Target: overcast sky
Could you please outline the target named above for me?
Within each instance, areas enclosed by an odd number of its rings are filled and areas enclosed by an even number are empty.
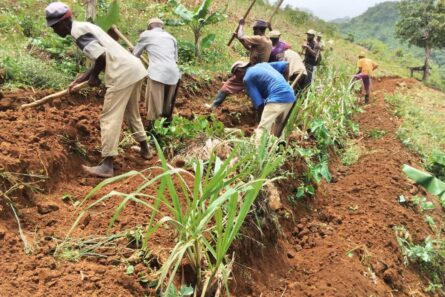
[[[337,18],[350,17],[354,17],[359,15],[366,11],[369,7],[373,6],[378,3],[387,1],[389,0],[285,0],[283,4],[289,4],[293,6],[310,10],[313,14],[325,20],[332,20]]]

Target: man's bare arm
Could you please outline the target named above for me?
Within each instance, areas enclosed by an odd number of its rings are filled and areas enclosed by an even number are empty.
[[[100,80],[98,77],[100,73],[100,72],[104,70],[106,65],[106,59],[104,54],[98,57],[92,67],[75,80],[69,85],[69,90],[71,91],[74,86],[85,81],[88,81],[89,85],[92,86],[97,86],[100,84]]]

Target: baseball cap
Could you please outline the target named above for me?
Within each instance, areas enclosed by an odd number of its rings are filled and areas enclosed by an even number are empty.
[[[363,57],[364,59],[365,55],[365,52],[363,51],[359,53],[359,57]]]
[[[323,37],[323,33],[322,32],[318,32],[317,35],[319,37]]]
[[[316,35],[316,31],[312,29],[309,30],[305,33],[308,35],[314,35],[315,36]]]
[[[253,28],[267,28],[268,26],[267,22],[263,20],[256,20],[253,25]]]
[[[271,31],[270,31],[268,36],[270,37],[268,38],[278,38],[282,35],[281,34],[279,31],[275,30]]]
[[[154,23],[164,24],[164,23],[160,18],[154,17],[155,18],[150,18],[148,22],[148,25],[150,25]]]
[[[243,68],[249,65],[249,62],[237,61],[231,66],[231,73],[234,73],[235,72],[237,68]]]
[[[52,2],[45,8],[45,12],[47,24],[48,27],[50,27],[61,21],[72,17],[72,12],[70,8],[65,4],[61,2]]]

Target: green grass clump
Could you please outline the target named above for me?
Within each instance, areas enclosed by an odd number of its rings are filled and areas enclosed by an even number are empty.
[[[365,132],[365,136],[368,138],[375,139],[380,139],[384,137],[387,133],[387,131],[379,129],[372,129]]]
[[[342,164],[348,166],[355,164],[359,159],[362,154],[362,147],[356,143],[351,141],[348,141],[346,146],[344,150],[342,152],[340,157],[341,159]]]
[[[431,89],[422,87],[420,88],[412,89],[402,92],[398,92],[393,95],[388,95],[384,98],[394,107],[396,115],[404,120],[397,133],[397,135],[404,145],[420,154],[424,159],[427,169],[439,177],[445,178],[445,119],[443,115],[445,111],[445,94]]]
[[[37,88],[49,88],[60,89],[65,87],[71,82],[71,76],[63,74],[55,68],[51,62],[46,62],[28,55],[18,55],[15,57],[5,57],[0,60],[0,68],[4,70],[5,76],[5,87],[12,87],[31,86]]]

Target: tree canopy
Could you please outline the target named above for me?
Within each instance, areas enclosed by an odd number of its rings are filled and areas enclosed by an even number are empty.
[[[401,16],[396,25],[396,33],[399,38],[414,46],[424,47],[428,44],[436,48],[440,48],[445,47],[445,1],[441,0],[402,0],[399,7]]]

